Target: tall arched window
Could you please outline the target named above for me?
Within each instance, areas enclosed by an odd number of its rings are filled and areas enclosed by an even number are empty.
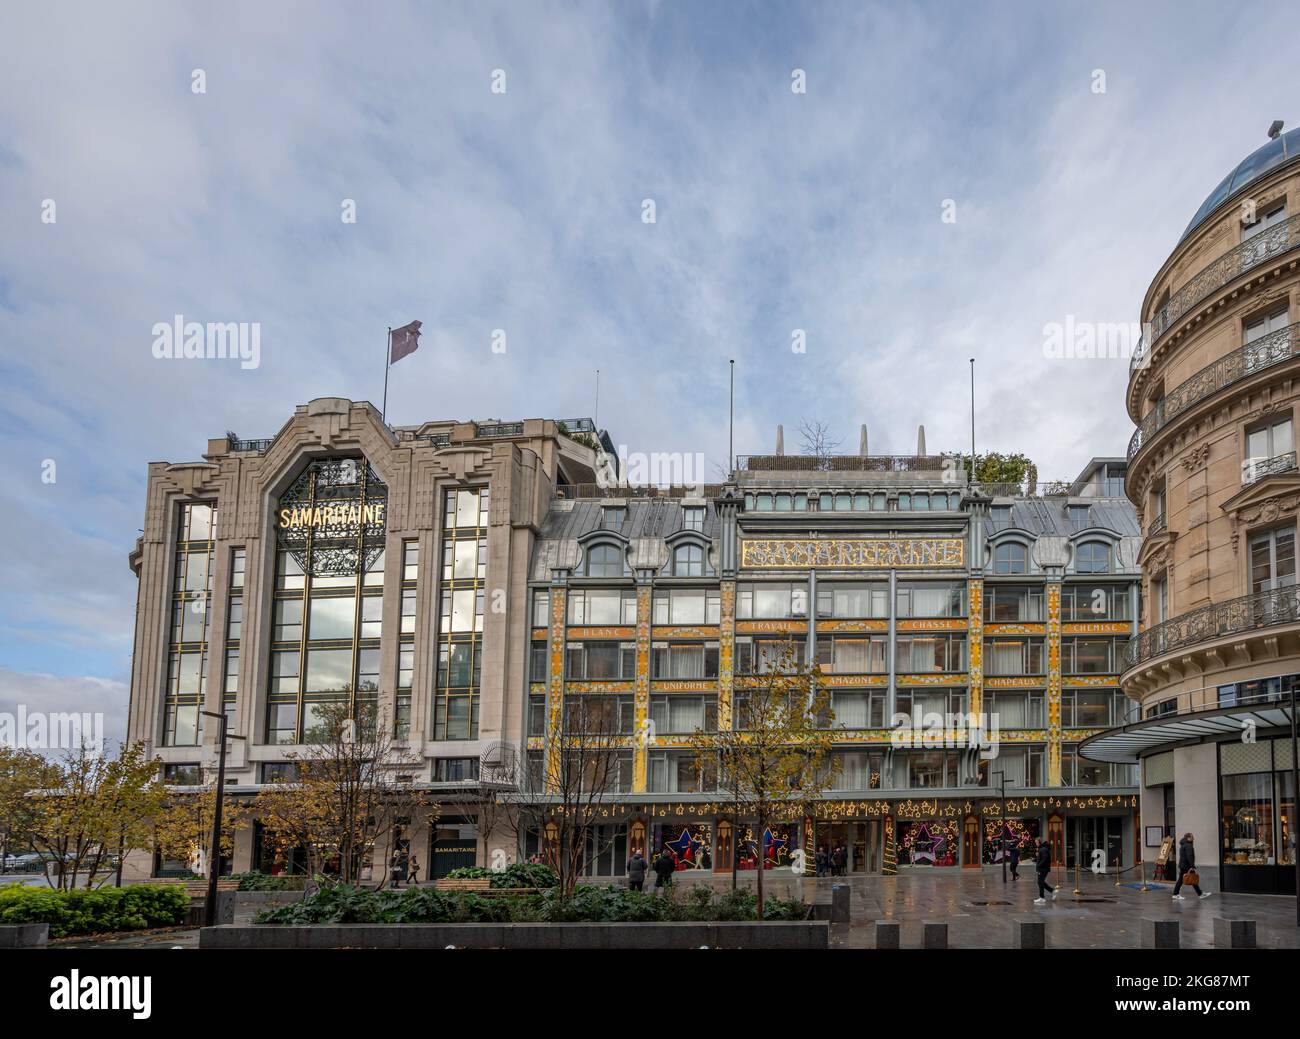
[[[618,546],[607,544],[595,545],[588,549],[586,559],[586,572],[588,576],[597,577],[621,577],[624,573],[623,550]]]
[[[679,545],[674,551],[673,562],[673,572],[675,576],[694,577],[704,576],[704,551],[701,546],[693,544]]]
[[[1015,542],[1006,542],[996,546],[994,552],[994,574],[1023,574],[1027,572],[1027,551],[1025,545]]]
[[[1103,542],[1086,542],[1077,546],[1075,572],[1091,574],[1110,572],[1111,567],[1110,546]]]

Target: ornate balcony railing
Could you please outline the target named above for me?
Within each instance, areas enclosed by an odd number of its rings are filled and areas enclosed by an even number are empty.
[[[1252,484],[1268,476],[1286,472],[1296,469],[1296,452],[1292,451],[1269,458],[1252,458],[1245,461],[1242,468],[1242,479],[1243,485]]]
[[[253,452],[261,453],[267,450],[274,443],[275,437],[249,440],[239,438],[235,433],[228,431],[226,438],[228,452],[235,453]]]
[[[1196,644],[1255,630],[1300,622],[1300,587],[1292,585],[1240,597],[1193,610],[1143,631],[1125,645],[1124,656],[1126,666],[1131,667],[1164,654]]]
[[[1163,532],[1167,529],[1167,519],[1166,514],[1162,512],[1150,523],[1145,534],[1148,538],[1153,537]]]
[[[1130,373],[1142,366],[1143,360],[1159,339],[1177,320],[1219,289],[1246,273],[1276,257],[1300,246],[1300,214],[1252,236],[1207,265],[1178,290],[1151,318],[1149,334],[1141,349],[1135,351],[1130,364]]]
[[[1264,369],[1295,357],[1300,350],[1300,322],[1277,330],[1250,343],[1209,364],[1161,398],[1135,431],[1128,446],[1127,457],[1130,462],[1158,431],[1178,415],[1215,393]]]
[[[522,422],[498,422],[488,423],[476,423],[476,437],[481,438],[489,438],[521,436],[524,430]]]
[[[724,484],[674,485],[670,486],[632,485],[583,483],[559,486],[555,492],[557,498],[568,499],[641,498],[664,498],[677,499],[687,497],[702,497],[711,498],[719,496],[723,492]]]

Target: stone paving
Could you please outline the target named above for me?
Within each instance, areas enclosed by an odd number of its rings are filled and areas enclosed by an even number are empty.
[[[1000,867],[979,870],[907,871],[895,877],[855,875],[844,878],[797,879],[784,870],[767,874],[764,891],[782,897],[800,896],[805,901],[829,902],[833,884],[849,884],[851,924],[832,928],[832,945],[841,948],[874,948],[874,921],[885,918],[900,921],[902,948],[920,948],[923,921],[947,921],[951,948],[1011,948],[1014,919],[1043,918],[1048,948],[1140,948],[1142,918],[1179,919],[1182,948],[1213,948],[1214,918],[1221,916],[1255,919],[1259,948],[1300,948],[1294,897],[1214,893],[1202,900],[1188,887],[1186,901],[1172,901],[1172,884],[1151,884],[1145,893],[1135,881],[1116,888],[1114,878],[1080,873],[1078,898],[1074,897],[1075,875],[1055,871],[1048,881],[1058,888],[1057,899],[1040,906],[1033,904],[1038,889],[1032,871],[1022,869],[1020,880],[1003,882]],[[688,877],[687,884],[706,882],[717,888],[730,887],[730,877]],[[741,884],[753,889],[754,873],[741,874]]]
[[[1035,906],[1036,885],[1032,872],[1022,871],[1020,880],[1003,883],[1000,869],[909,872],[893,877],[855,875],[845,878],[796,878],[783,869],[765,875],[765,893],[786,899],[797,895],[807,902],[829,902],[834,883],[849,885],[851,924],[832,926],[832,947],[846,949],[873,949],[876,919],[900,921],[902,948],[920,948],[923,921],[947,921],[951,948],[1010,948],[1014,919],[1043,918],[1049,948],[1140,948],[1141,921],[1144,917],[1180,920],[1182,948],[1212,948],[1215,916],[1255,919],[1259,948],[1300,948],[1294,897],[1215,893],[1202,901],[1191,890],[1185,902],[1171,900],[1172,884],[1151,884],[1145,893],[1133,882],[1117,888],[1113,879],[1081,874],[1079,898],[1072,895],[1076,878],[1057,872],[1048,879],[1058,887],[1058,899]],[[67,939],[54,944],[60,947],[130,948],[197,948],[197,929],[176,929],[108,938]],[[730,875],[677,874],[680,887],[707,884],[721,891],[730,886]],[[251,922],[253,907],[239,910],[235,922]],[[755,874],[740,874],[741,885],[753,889]]]

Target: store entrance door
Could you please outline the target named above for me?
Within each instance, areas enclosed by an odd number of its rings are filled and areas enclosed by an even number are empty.
[[[1124,818],[1116,816],[1086,816],[1073,819],[1072,838],[1068,843],[1067,867],[1088,870],[1094,867],[1094,851],[1103,853],[1095,860],[1111,870],[1121,863]]]

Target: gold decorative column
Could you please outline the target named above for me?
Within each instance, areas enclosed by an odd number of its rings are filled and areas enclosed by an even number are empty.
[[[983,618],[982,614],[983,584],[982,579],[971,579],[968,585],[968,634],[969,680],[968,712],[973,715],[979,715],[982,709],[983,675]]]
[[[634,753],[633,792],[645,792],[647,787],[647,774],[648,748],[653,735],[649,722],[650,668],[652,605],[652,587],[648,584],[640,584],[636,590],[637,601],[636,612],[636,669],[634,685],[634,724],[636,735]]]
[[[545,788],[548,793],[556,793],[560,774],[560,756],[563,721],[564,672],[566,633],[565,628],[567,612],[567,588],[553,585],[550,590],[550,626],[548,632],[548,709],[545,778]]]
[[[720,594],[719,663],[717,724],[720,731],[729,731],[732,727],[732,705],[734,681],[735,619],[736,581],[732,580],[722,580]]]
[[[1062,734],[1061,611],[1061,584],[1051,580],[1046,586],[1047,600],[1046,644],[1047,658],[1047,707],[1048,737],[1047,754],[1047,785],[1052,786],[1061,786],[1062,756]]]

